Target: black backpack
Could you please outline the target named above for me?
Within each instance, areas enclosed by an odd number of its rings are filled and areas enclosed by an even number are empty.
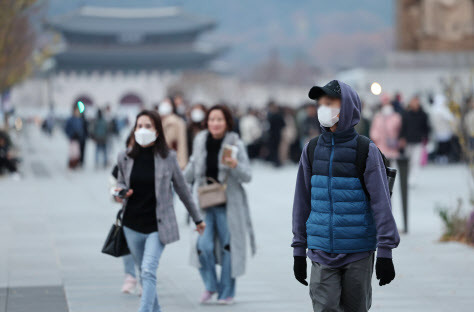
[[[364,179],[364,175],[366,167],[366,163],[369,151],[369,146],[371,141],[367,136],[359,135],[357,139],[357,148],[356,165],[358,172],[358,177],[361,182],[362,187],[368,199],[370,200],[370,196],[366,188]],[[307,155],[312,169],[314,158],[314,151],[318,141],[319,135],[309,141],[307,151]],[[384,154],[379,150],[382,157],[386,171],[389,165],[388,161]]]

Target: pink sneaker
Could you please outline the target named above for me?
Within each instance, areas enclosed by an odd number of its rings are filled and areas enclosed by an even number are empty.
[[[200,302],[202,304],[208,303],[211,299],[212,297],[215,293],[216,292],[211,292],[207,290],[202,294],[202,296]]]
[[[229,297],[225,299],[220,299],[218,300],[218,304],[225,305],[230,305],[234,304],[234,299],[231,297]]]
[[[122,293],[130,294],[134,292],[136,288],[137,284],[137,280],[132,276],[128,274],[127,273],[122,287]]]

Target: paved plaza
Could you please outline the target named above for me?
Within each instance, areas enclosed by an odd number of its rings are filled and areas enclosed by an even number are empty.
[[[137,296],[120,294],[123,277],[122,261],[100,253],[105,237],[119,207],[110,200],[108,186],[109,171],[93,170],[93,144],[88,144],[86,169],[76,172],[66,170],[67,143],[61,132],[49,139],[31,127],[26,134],[16,139],[22,147],[22,167],[23,177],[19,182],[7,177],[0,178],[0,312],[27,311],[70,312],[136,312],[139,300]],[[198,271],[189,265],[190,241],[193,230],[185,225],[185,211],[181,204],[176,205],[177,216],[180,224],[181,240],[166,247],[158,271],[158,293],[163,310],[167,312],[188,311],[312,311],[308,290],[293,278],[291,240],[291,215],[296,166],[286,166],[278,170],[260,162],[253,165],[253,180],[247,186],[258,248],[256,256],[248,261],[247,274],[237,281],[236,305],[223,307],[215,305],[202,306],[197,303],[203,288]],[[437,204],[455,204],[458,197],[468,197],[468,169],[462,165],[442,167],[428,166],[422,171],[419,186],[410,192],[409,234],[401,234],[401,245],[393,251],[396,279],[389,286],[379,287],[374,275],[372,311],[457,311],[474,311],[474,249],[458,243],[438,243],[442,227],[435,210]],[[401,228],[401,214],[399,190],[395,189],[393,207],[397,222]]]

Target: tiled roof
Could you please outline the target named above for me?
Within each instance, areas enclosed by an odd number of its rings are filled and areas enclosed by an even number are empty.
[[[215,22],[211,19],[188,13],[179,8],[175,7],[143,8],[111,8],[84,6],[74,11],[64,15],[54,17],[49,20],[48,24],[60,31],[64,31],[72,33],[89,34],[113,34],[128,33],[149,34],[170,34],[202,31],[211,29],[215,26]]]

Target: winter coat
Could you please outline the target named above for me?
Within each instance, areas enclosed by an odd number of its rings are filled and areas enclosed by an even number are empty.
[[[445,142],[450,141],[454,133],[456,122],[455,118],[453,114],[449,109],[446,104],[446,99],[443,94],[436,95],[434,100],[433,107],[430,112],[431,123],[433,126],[433,132],[435,140],[439,142]]]
[[[404,112],[402,119],[402,123],[401,138],[406,139],[407,143],[420,143],[428,138],[428,135],[430,130],[429,126],[428,117],[426,113],[420,107],[418,111],[408,110]]]
[[[174,151],[170,151],[167,157],[163,158],[158,154],[155,155],[154,163],[155,175],[156,213],[158,232],[159,230],[159,238],[162,244],[168,244],[179,240],[179,232],[173,201],[173,193],[176,192],[191,216],[194,222],[202,221],[202,218],[190,192],[177,161],[176,154]],[[119,154],[117,161],[118,170],[117,187],[123,189],[130,189],[130,178],[134,163],[134,159],[129,156],[125,150]],[[127,199],[124,199],[123,206],[126,210]]]
[[[164,134],[168,145],[170,148],[176,151],[178,162],[181,169],[185,168],[188,158],[187,135],[186,124],[182,118],[177,115],[173,114],[165,117],[162,121]]]
[[[370,137],[372,140],[379,148],[386,157],[390,159],[394,159],[398,158],[399,154],[399,148],[398,144],[399,140],[399,136],[402,124],[402,120],[400,114],[394,112],[390,114],[384,114],[381,112],[376,114],[373,120],[370,131]]]
[[[227,181],[226,195],[227,197],[226,209],[227,215],[227,221],[230,234],[231,265],[232,277],[237,277],[245,274],[247,246],[247,236],[250,243],[251,251],[252,255],[255,254],[256,248],[254,235],[246,192],[241,184],[250,182],[251,178],[251,169],[245,146],[236,133],[228,132],[224,138],[222,143],[222,147],[227,144],[237,146],[238,150],[237,155],[238,166],[233,169],[219,162],[218,169],[218,181]],[[186,180],[193,185],[193,192],[197,200],[198,187],[203,184],[206,172],[206,158],[207,154],[206,145],[208,130],[204,130],[196,136],[193,145],[193,151],[188,164],[183,172]],[[194,242],[191,251],[191,264],[199,268],[200,266],[196,242]],[[222,159],[223,148],[219,151],[218,160]],[[205,215],[205,210],[200,211]]]

